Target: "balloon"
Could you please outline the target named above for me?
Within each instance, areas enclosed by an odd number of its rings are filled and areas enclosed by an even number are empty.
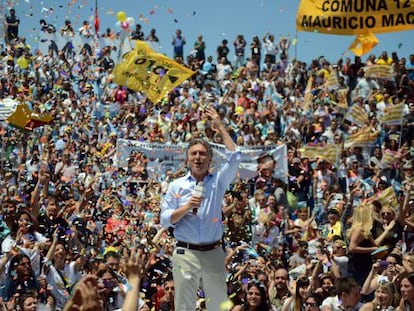
[[[125,30],[127,30],[129,27],[129,23],[126,21],[125,21],[121,23],[121,28]]]
[[[292,192],[288,191],[286,194],[287,196],[287,200],[290,206],[294,209],[296,209],[298,204],[298,200],[297,198]]]
[[[121,22],[124,22],[125,21],[127,17],[125,12],[123,11],[119,11],[117,14],[117,20]]]
[[[120,20],[119,22],[118,20],[116,24],[115,25],[115,26],[117,30],[121,30],[122,29],[121,24]]]
[[[237,115],[243,115],[244,113],[244,108],[242,106],[238,106],[236,107],[235,108],[235,112],[233,112]]]
[[[127,96],[127,94],[126,90],[122,89],[123,90],[118,90],[115,95],[115,97],[116,101],[120,102],[122,104],[124,103]]]
[[[128,17],[126,20],[130,26],[134,25],[135,23],[135,21],[133,17]]]
[[[212,66],[212,64],[208,62],[206,62],[203,64],[203,68],[202,68],[204,72],[209,72],[211,70]]]

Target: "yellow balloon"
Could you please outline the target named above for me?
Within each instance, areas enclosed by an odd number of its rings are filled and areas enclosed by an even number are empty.
[[[121,22],[124,22],[125,21],[127,17],[125,12],[123,11],[119,11],[117,14],[117,20]]]

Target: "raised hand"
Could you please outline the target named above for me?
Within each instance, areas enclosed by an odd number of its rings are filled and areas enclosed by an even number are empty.
[[[87,275],[79,281],[75,288],[74,293],[72,297],[65,306],[64,311],[103,311],[103,303],[102,299],[99,294],[99,292],[101,289],[98,284],[98,278],[94,275]]]

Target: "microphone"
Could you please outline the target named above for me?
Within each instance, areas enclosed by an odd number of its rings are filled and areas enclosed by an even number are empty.
[[[205,188],[204,187],[203,182],[197,182],[195,187],[193,191],[193,196],[198,198],[202,198],[204,195]],[[193,208],[193,215],[196,215],[197,213],[198,208]]]

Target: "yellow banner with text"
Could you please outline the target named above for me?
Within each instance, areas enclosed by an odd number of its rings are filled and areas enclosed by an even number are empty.
[[[308,0],[301,0],[297,13],[296,22],[298,31],[315,32],[337,35],[356,35],[370,33],[382,33],[411,30],[414,30],[414,0]]]

